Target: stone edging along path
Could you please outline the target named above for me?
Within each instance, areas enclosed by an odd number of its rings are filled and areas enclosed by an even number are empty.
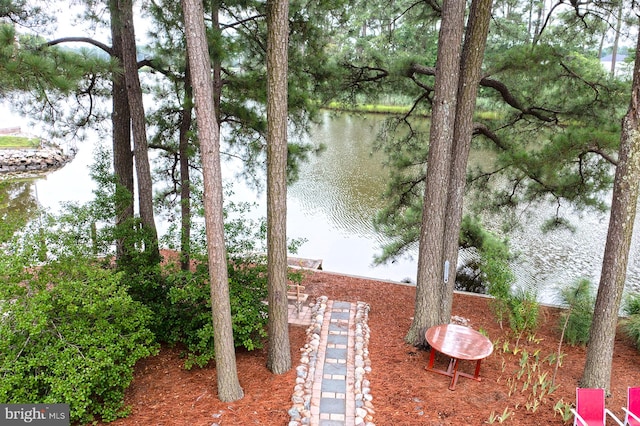
[[[369,305],[363,302],[352,304],[344,302],[329,302],[327,296],[320,296],[311,307],[311,324],[307,329],[307,341],[301,350],[300,364],[296,369],[296,382],[292,398],[293,405],[289,411],[290,419],[289,426],[332,424],[342,424],[346,426],[375,426],[373,419],[374,412],[370,384],[365,374],[372,372],[368,346],[370,334],[368,319]],[[348,345],[327,344],[332,338],[330,330],[335,334],[342,334],[338,330],[348,327]],[[334,366],[340,368],[336,363],[346,366],[346,374],[335,376],[322,371],[327,366]],[[331,351],[344,354],[344,359],[326,361],[335,364],[325,364],[325,360],[336,355],[326,356]],[[344,306],[350,306],[348,315],[349,320],[343,319],[345,312]],[[331,388],[341,388],[337,393]],[[339,381],[345,382],[340,385]]]

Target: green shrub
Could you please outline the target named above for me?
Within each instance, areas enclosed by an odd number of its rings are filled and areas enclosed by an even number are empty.
[[[254,206],[250,203],[238,203],[226,202],[225,207],[225,245],[227,250],[230,305],[234,343],[236,347],[251,350],[262,348],[267,336],[268,306],[264,303],[267,299],[267,277],[266,260],[264,256],[248,253],[266,253],[266,223],[265,219],[253,220],[247,216]],[[215,355],[208,266],[206,234],[202,221],[194,221],[191,237],[191,258],[196,266],[195,271],[180,271],[178,265],[170,265],[162,271],[162,288],[166,291],[166,305],[162,308],[156,299],[154,310],[163,309],[164,315],[158,335],[161,340],[171,344],[181,344],[185,346],[185,369],[206,365]],[[177,250],[179,239],[178,229],[173,229],[164,240],[168,246]],[[303,240],[293,240],[288,243],[288,253],[294,253]],[[289,279],[299,279],[299,273],[289,273]]]
[[[509,319],[510,328],[519,336],[523,334],[533,335],[537,329],[539,312],[539,304],[534,293],[525,291],[521,291],[511,295],[507,300],[508,303]]]
[[[511,329],[519,337],[525,334],[534,334],[538,324],[539,305],[534,294],[526,291],[514,292],[513,288],[515,281],[515,276],[510,266],[511,256],[507,242],[501,240],[483,228],[477,219],[468,216],[464,218],[460,239],[463,246],[468,247],[476,247],[479,256],[478,267],[482,281],[486,287],[488,292],[493,298],[490,305],[493,312],[501,326],[507,320]]]
[[[141,304],[132,300],[120,283],[120,277],[116,274],[81,262],[44,265],[36,275],[18,285],[4,285],[0,290],[0,340],[0,401],[8,403],[69,403],[71,421],[85,423],[99,419],[110,421],[127,414],[127,409],[123,407],[124,392],[133,378],[133,368],[136,361],[157,352],[153,334],[147,327],[151,312]]]
[[[624,331],[634,342],[637,348],[640,349],[640,293],[634,293],[626,298],[623,308],[623,312],[627,317],[622,320],[622,326]]]
[[[640,315],[640,293],[632,293],[627,296],[624,303],[623,310],[624,314],[628,316],[633,316]]]
[[[143,304],[151,310],[151,317],[149,323],[149,327],[156,337],[157,342],[163,342],[167,341],[166,336],[171,325],[168,321],[172,307],[168,299],[169,285],[167,281],[167,277],[160,265],[153,263],[149,264],[141,260],[146,256],[132,256],[127,262],[123,262],[124,267],[119,267],[121,281],[121,285],[124,286],[129,294],[134,300]]]
[[[488,240],[480,250],[482,260],[480,266],[484,280],[488,281],[488,292],[493,296],[499,298],[508,298],[512,292],[512,287],[515,282],[515,277],[509,265],[509,257],[502,252],[504,243],[494,240]]]
[[[560,330],[564,330],[563,338],[569,345],[584,345],[588,342],[591,323],[592,321],[595,298],[591,289],[591,282],[585,278],[577,281],[572,285],[562,289],[561,294],[562,301],[569,308],[561,314],[559,321]]]
[[[167,274],[168,296],[169,306],[165,321],[166,327],[164,337],[168,343],[183,343],[186,348],[185,368],[190,369],[195,365],[202,367],[215,357],[208,269],[206,259],[199,259],[195,272],[178,271]],[[259,257],[238,258],[228,264],[230,302],[235,346],[251,350],[261,348],[267,335],[266,331],[267,319],[267,307],[264,302],[267,298],[266,263],[264,259]]]

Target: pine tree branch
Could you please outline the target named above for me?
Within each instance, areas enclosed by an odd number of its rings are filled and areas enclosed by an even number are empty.
[[[85,37],[62,37],[64,38],[55,39],[47,42],[43,45],[49,47],[60,44],[74,42],[80,42],[89,44],[99,48],[111,56],[113,56],[113,51],[111,47],[103,43],[91,38]]]

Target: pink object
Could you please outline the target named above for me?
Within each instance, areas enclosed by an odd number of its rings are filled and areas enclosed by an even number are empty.
[[[574,415],[574,426],[602,426],[606,425],[606,415],[609,415],[618,425],[623,426],[623,423],[609,410],[605,408],[605,393],[604,389],[598,388],[576,388],[576,408],[571,410]]]
[[[640,426],[640,387],[629,387],[627,397],[627,407],[621,408],[625,411],[625,415],[624,426]]]

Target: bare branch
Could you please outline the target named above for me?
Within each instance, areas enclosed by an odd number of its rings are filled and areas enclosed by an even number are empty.
[[[557,122],[555,115],[558,112],[539,107],[532,107],[528,108],[523,106],[520,102],[511,92],[506,85],[498,80],[487,77],[483,77],[480,82],[481,86],[494,89],[499,93],[504,101],[513,108],[520,111],[524,115],[530,115],[544,122]],[[429,67],[414,63],[409,67],[407,75],[411,78],[413,74],[418,74],[435,76],[435,67]]]
[[[613,165],[617,166],[618,164],[618,160],[600,149],[601,148],[594,147],[590,147],[585,151],[596,154],[600,156],[605,160]]]
[[[111,47],[103,43],[88,37],[66,37],[62,38],[56,39],[46,42],[44,46],[49,46],[49,47],[64,43],[75,42],[80,42],[89,44],[99,48],[111,56],[113,56],[113,51]]]

